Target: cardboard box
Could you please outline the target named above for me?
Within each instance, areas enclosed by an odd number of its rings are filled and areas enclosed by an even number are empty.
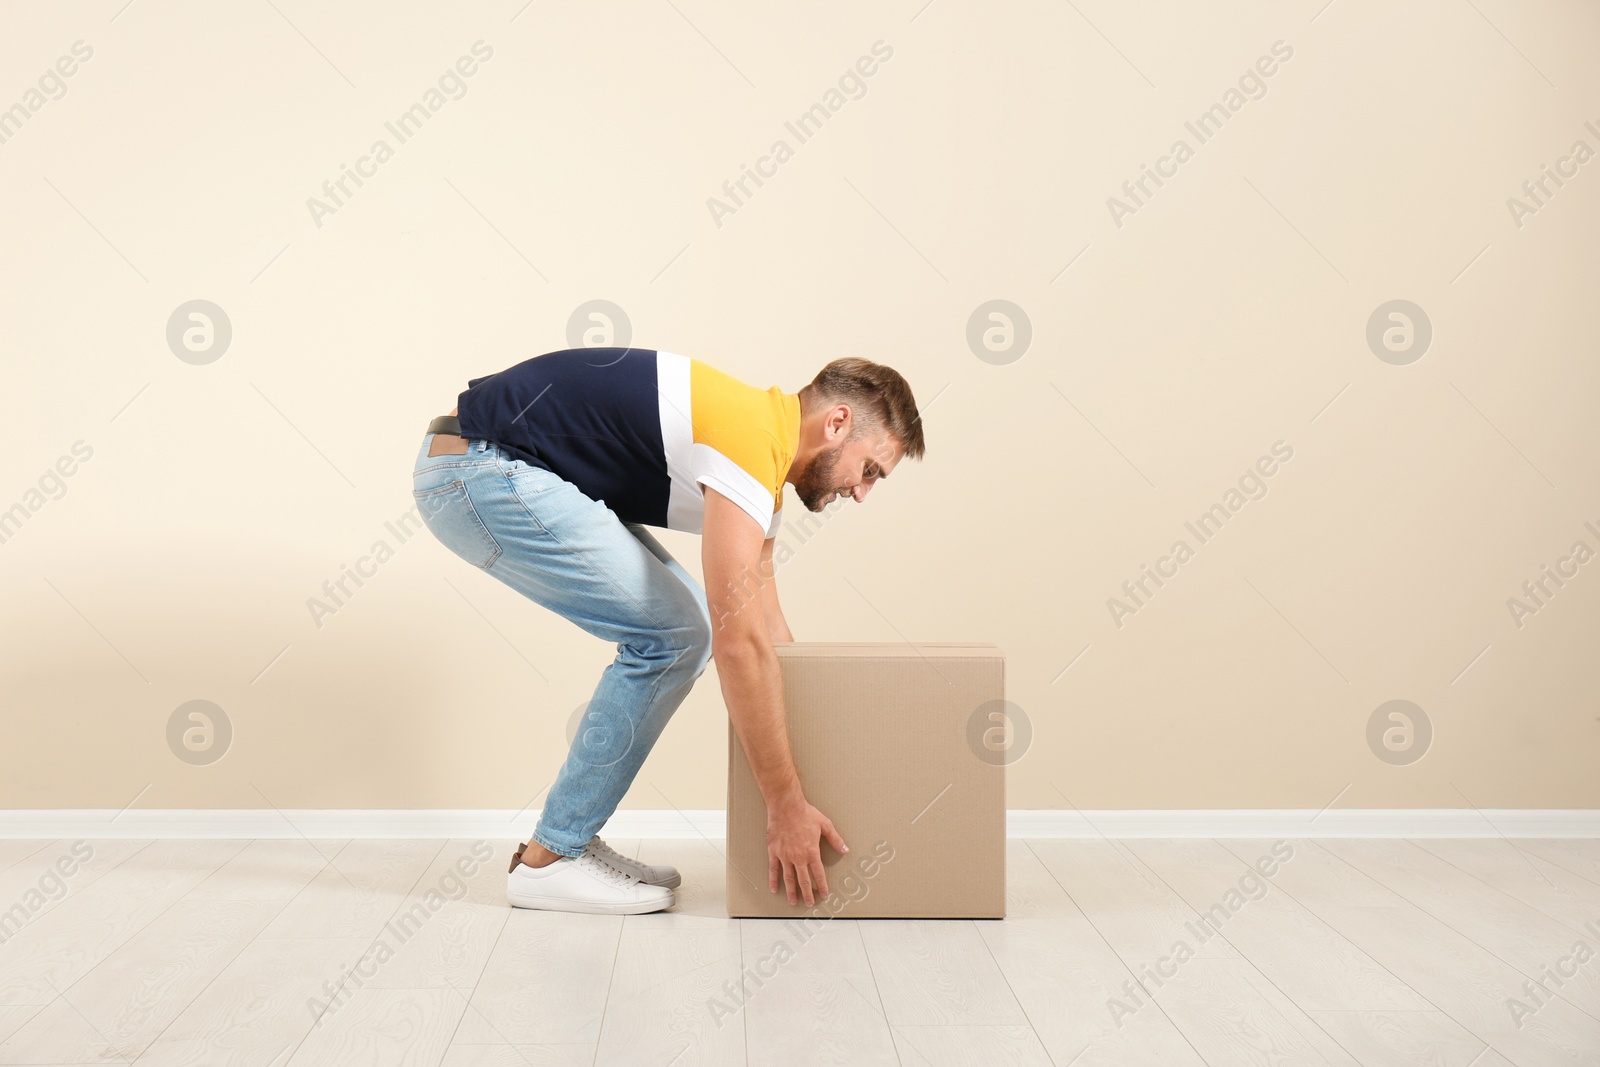
[[[1004,657],[997,645],[981,643],[796,643],[775,645],[782,673],[790,744],[807,799],[831,819],[851,851],[842,856],[824,839],[821,847],[831,895],[808,908],[802,897],[791,907],[781,882],[778,893],[769,892],[765,802],[730,721],[726,896],[729,917],[816,918],[1004,918],[1005,897],[1005,762],[993,744],[1004,701]]]

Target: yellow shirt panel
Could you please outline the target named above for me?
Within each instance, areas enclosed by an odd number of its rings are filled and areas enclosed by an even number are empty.
[[[800,414],[798,394],[784,393],[777,385],[762,391],[698,359],[690,359],[691,422],[694,442],[716,450],[751,476],[772,495],[774,511],[782,507],[782,492],[788,470],[798,449]]]

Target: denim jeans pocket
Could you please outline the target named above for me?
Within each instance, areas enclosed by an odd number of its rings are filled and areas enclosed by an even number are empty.
[[[413,491],[413,496],[424,522],[442,544],[477,568],[486,569],[501,555],[501,548],[482,521],[467,492],[464,482],[458,479],[433,488]]]

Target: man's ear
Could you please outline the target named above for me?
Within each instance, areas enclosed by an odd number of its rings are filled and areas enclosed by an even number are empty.
[[[829,430],[831,444],[831,437],[843,438],[850,430],[852,411],[848,404],[842,401],[831,408],[825,419],[824,425]]]

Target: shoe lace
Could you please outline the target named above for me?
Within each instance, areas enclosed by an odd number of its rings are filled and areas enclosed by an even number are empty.
[[[620,886],[632,885],[638,882],[637,878],[613,866],[600,854],[600,850],[592,845],[577,858],[577,864],[609,883]]]
[[[591,840],[589,847],[598,855],[607,861],[620,860],[625,858],[597,835]]]

